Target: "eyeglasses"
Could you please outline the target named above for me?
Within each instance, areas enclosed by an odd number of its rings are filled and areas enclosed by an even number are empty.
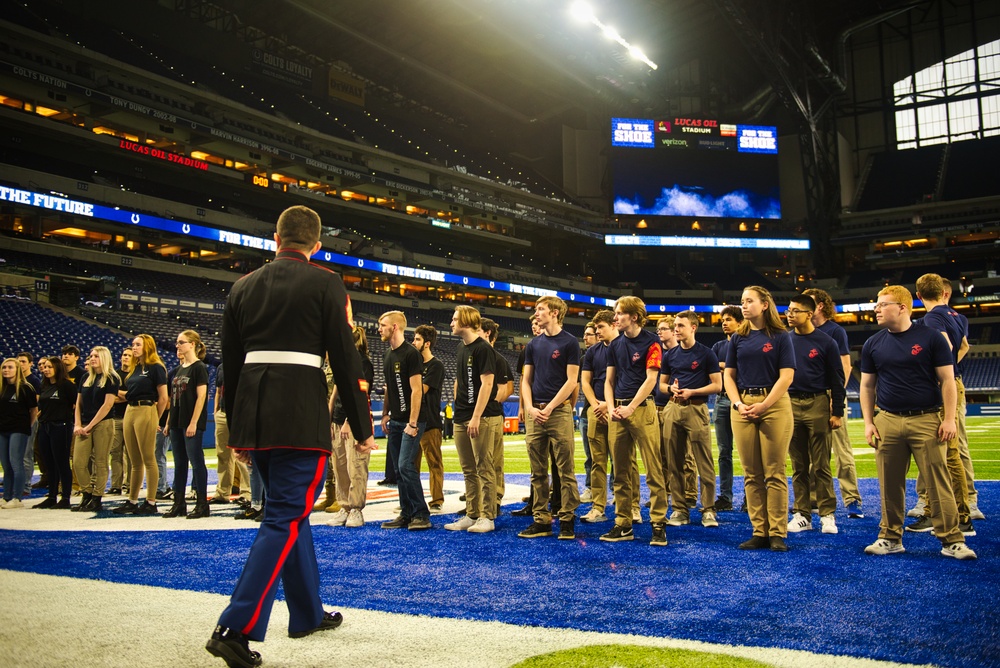
[[[812,312],[807,310],[794,309],[790,308],[786,310],[786,314],[794,316],[801,314],[807,314]]]
[[[881,310],[890,305],[900,305],[900,302],[877,302],[874,307],[875,310]]]
[[[190,341],[178,340],[175,345],[177,345],[177,346],[186,344],[190,343]]]

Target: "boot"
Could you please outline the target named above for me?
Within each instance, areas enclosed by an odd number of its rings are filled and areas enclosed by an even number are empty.
[[[100,512],[103,510],[102,503],[102,496],[95,495],[91,497],[91,502],[87,509],[88,512]]]
[[[91,502],[93,495],[87,491],[82,494],[82,499],[80,504],[71,508],[71,512],[76,512],[87,511]]]
[[[325,497],[314,505],[313,510],[319,512],[325,511],[333,505],[336,504],[336,494],[335,485],[327,483],[325,487]]]
[[[71,505],[69,497],[63,496],[57,504],[56,504],[51,508],[55,509],[71,509]]]
[[[168,511],[163,514],[163,518],[172,518],[184,516],[187,514],[187,510],[186,501],[182,499],[176,499]]]
[[[193,511],[187,515],[187,519],[196,519],[208,517],[210,516],[210,507],[206,499],[199,499],[197,502]]]
[[[38,504],[33,507],[36,509],[46,509],[54,507],[57,503],[57,499],[53,496],[47,496],[45,500]]]

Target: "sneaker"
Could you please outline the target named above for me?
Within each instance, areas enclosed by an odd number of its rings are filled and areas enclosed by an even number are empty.
[[[442,514],[442,505],[444,504],[438,503],[433,503],[429,505],[429,510],[430,514]]]
[[[666,546],[668,543],[666,536],[665,527],[665,523],[654,523],[652,529],[652,536],[649,544],[652,546]]]
[[[732,501],[723,497],[718,497],[715,503],[715,509],[717,512],[730,511],[734,510],[733,509]]]
[[[533,515],[533,509],[531,505],[526,505],[521,508],[510,512],[512,516],[523,517],[528,517]]]
[[[157,506],[153,503],[150,503],[147,498],[142,504],[138,505],[133,514],[139,516],[149,516],[158,514]]]
[[[715,511],[709,510],[705,510],[702,515],[702,519],[701,523],[703,527],[719,527]]]
[[[759,536],[752,536],[751,538],[738,545],[738,549],[743,550],[747,550],[766,549],[770,547],[770,542],[767,537]]]
[[[821,532],[825,534],[836,534],[839,532],[833,513],[820,517],[821,527]]]
[[[907,512],[907,516],[916,518],[923,517],[927,508],[926,502],[922,499],[918,499],[918,500],[915,506]]]
[[[886,539],[879,539],[870,545],[864,548],[864,553],[871,555],[884,555],[900,553],[904,553],[905,549],[900,541],[894,541]]]
[[[518,538],[533,538],[549,536],[553,534],[551,524],[534,522],[518,534]]]
[[[428,518],[413,518],[409,523],[407,527],[408,531],[416,531],[427,530],[434,527]]]
[[[156,500],[169,500],[173,499],[174,494],[172,488],[164,491],[158,491],[156,495]],[[122,489],[123,494],[127,494],[128,490],[124,488]]]
[[[916,521],[904,527],[906,531],[920,533],[928,532],[932,531],[933,527],[931,519],[929,516],[922,516]]]
[[[608,519],[605,513],[593,508],[589,512],[582,517],[581,521],[585,523],[600,523],[608,521]]]
[[[685,512],[676,509],[670,516],[667,522],[670,526],[678,527],[689,524],[689,515]]]
[[[349,512],[346,520],[344,526],[350,528],[362,527],[364,524],[364,519],[361,510],[357,509],[351,509]]]
[[[606,542],[613,542],[630,541],[634,540],[634,536],[632,527],[624,527],[616,524],[609,532],[600,536],[600,540]]]
[[[407,528],[411,520],[399,514],[395,519],[381,523],[381,529],[403,529]]]
[[[348,512],[342,509],[335,513],[328,523],[328,525],[333,526],[344,526],[348,518]]]
[[[811,518],[807,518],[800,513],[795,513],[788,523],[787,531],[790,533],[795,533],[814,529],[813,528]]]
[[[568,520],[560,520],[560,528],[558,536],[559,540],[575,540],[575,519],[570,519]]]
[[[979,508],[977,503],[970,503],[970,519],[975,520],[986,520],[985,516]]]
[[[4,510],[22,509],[24,506],[22,502],[19,498],[13,498],[3,506]]]
[[[973,560],[977,559],[976,553],[972,550],[963,542],[959,543],[955,543],[945,546],[941,550],[941,554],[950,557],[960,560]]]
[[[581,493],[580,498],[580,503],[589,503],[593,502],[593,497],[591,489],[587,488]]]
[[[854,502],[847,505],[848,517],[856,519],[865,518],[862,508],[861,504],[858,502]]]
[[[642,524],[642,518],[640,508],[634,508],[632,513],[633,517],[633,524]]]
[[[213,655],[223,659],[230,666],[240,666],[246,668],[251,668],[261,665],[262,661],[261,656],[258,652],[249,650],[247,637],[232,629],[218,625],[206,645],[207,651]]]
[[[959,522],[959,530],[962,532],[963,536],[969,537],[976,536],[976,532],[971,519],[963,523]]]
[[[126,501],[112,511],[113,514],[120,515],[130,515],[135,513],[139,506],[135,503],[130,500],[126,500]]]
[[[488,533],[494,531],[495,527],[494,521],[485,517],[480,517],[474,524],[466,530],[470,533]]]
[[[769,549],[774,552],[787,552],[788,548],[783,538],[778,536],[771,536],[769,539]]]
[[[476,524],[477,520],[469,517],[465,515],[454,522],[443,525],[445,529],[451,531],[466,531]]]

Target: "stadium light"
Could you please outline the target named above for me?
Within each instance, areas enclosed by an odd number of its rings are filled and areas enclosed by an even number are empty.
[[[605,24],[598,19],[589,5],[581,0],[570,5],[568,12],[577,20],[590,23],[597,27],[606,38],[617,43],[625,49],[633,58],[642,62],[655,71],[659,66],[647,57],[640,48],[630,44],[614,27]]]

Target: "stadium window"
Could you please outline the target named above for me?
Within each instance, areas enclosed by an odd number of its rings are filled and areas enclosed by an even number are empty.
[[[1000,134],[1000,90],[996,85],[1000,75],[1000,40],[996,40],[951,57],[921,70],[894,83],[893,88],[897,149],[903,149],[981,138]]]

